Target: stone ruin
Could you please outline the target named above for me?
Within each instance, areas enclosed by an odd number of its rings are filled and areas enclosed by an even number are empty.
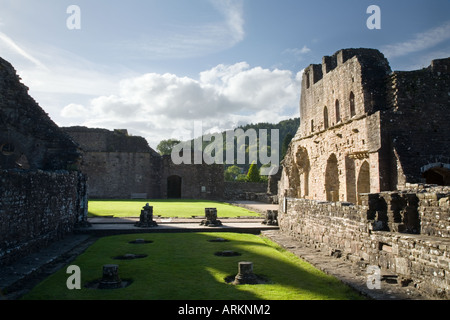
[[[263,224],[275,226],[279,225],[278,224],[278,210],[267,210],[266,212],[264,221],[261,223]]]
[[[125,288],[130,285],[132,281],[126,280],[121,279],[119,272],[119,265],[113,264],[107,264],[102,266],[102,278],[99,279],[86,284],[86,287],[90,289],[108,290]]]
[[[215,208],[205,208],[205,215],[206,219],[201,221],[200,225],[202,225],[210,227],[217,227],[222,226],[222,222],[221,221],[217,219],[217,209]]]
[[[330,252],[339,252],[340,256],[362,266],[375,265],[385,271],[397,274],[403,284],[408,283],[434,297],[450,298],[450,219],[450,153],[450,58],[434,60],[428,68],[407,72],[391,71],[388,61],[379,51],[371,49],[343,49],[329,57],[324,57],[321,65],[312,64],[304,70],[302,82],[300,108],[301,123],[285,157],[278,190],[279,208],[278,221],[281,230],[305,244]]]
[[[252,285],[263,284],[269,282],[265,278],[254,273],[253,268],[253,262],[244,261],[238,263],[238,274],[234,277],[233,278],[231,283],[234,285]]]
[[[198,164],[194,163],[195,152],[191,154],[192,164],[174,164],[170,156],[161,156],[149,146],[145,138],[129,134],[128,129],[118,129],[111,131],[106,129],[75,126],[62,128],[70,137],[79,144],[83,155],[83,160],[80,165],[80,169],[88,178],[89,197],[103,199],[170,199],[174,198],[193,199],[206,199],[215,200],[224,198],[224,165],[220,164],[209,165],[204,162]]]
[[[140,218],[139,222],[136,222],[135,225],[137,227],[144,228],[157,227],[158,225],[153,219],[153,207],[148,204],[150,203],[147,203],[143,208],[141,211]]]
[[[0,266],[10,264],[25,256],[35,252],[73,232],[77,225],[87,225],[87,197],[86,176],[79,171],[82,155],[78,145],[54,123],[33,98],[29,96],[27,87],[21,82],[12,65],[0,57],[0,224]]]

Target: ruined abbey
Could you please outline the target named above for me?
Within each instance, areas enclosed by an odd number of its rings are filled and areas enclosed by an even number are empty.
[[[450,59],[433,60],[430,66],[421,70],[400,72],[391,70],[389,63],[382,53],[373,49],[344,49],[305,69],[302,82],[300,108],[300,126],[288,149],[278,176],[269,179],[268,194],[278,193],[278,223],[281,231],[304,244],[350,261],[362,269],[372,266],[396,275],[402,285],[410,285],[432,296],[447,299],[450,295]],[[124,130],[91,129],[82,127],[59,128],[28,94],[28,88],[22,84],[14,69],[6,60],[0,60],[0,265],[8,265],[22,257],[62,238],[87,222],[88,198],[175,198],[224,199],[227,194],[240,200],[245,190],[224,182],[223,165],[175,165],[169,157],[161,156],[149,147],[144,138],[131,136]]]
[[[283,163],[283,173],[279,183],[280,215],[280,228],[299,240],[330,251],[338,251],[359,264],[379,266],[402,277],[435,294],[448,295],[450,279],[450,187],[450,59],[434,60],[427,69],[405,72],[393,72],[382,53],[371,49],[345,49],[323,59],[322,64],[313,64],[305,69],[302,82],[300,109],[301,124]]]

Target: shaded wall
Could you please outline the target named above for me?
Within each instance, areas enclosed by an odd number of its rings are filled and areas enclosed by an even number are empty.
[[[35,252],[73,232],[75,227],[87,218],[87,201],[84,175],[77,172],[53,172],[35,171],[31,172],[12,170],[0,172],[0,265],[11,263],[28,254]]]

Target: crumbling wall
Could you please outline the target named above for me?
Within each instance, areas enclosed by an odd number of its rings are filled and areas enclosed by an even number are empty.
[[[388,156],[393,160],[391,164],[391,183],[394,190],[402,187],[407,183],[416,183],[420,182],[433,183],[438,183],[442,185],[450,185],[450,100],[450,58],[445,59],[433,60],[428,68],[413,71],[393,72],[387,80],[388,88],[387,104],[389,108],[381,117],[384,144],[389,144],[390,153]],[[434,169],[438,169],[436,173],[442,177],[442,182],[434,181],[427,176],[427,172]]]
[[[77,168],[81,156],[77,146],[48,116],[35,100],[28,95],[28,89],[20,80],[11,64],[0,58],[0,169],[12,169],[17,168],[51,170],[71,170]]]
[[[423,192],[364,194],[361,206],[339,202],[329,202],[305,199],[285,198],[281,201],[278,216],[280,229],[303,243],[334,255],[338,252],[340,256],[364,267],[371,265],[379,267],[383,270],[397,275],[400,282],[413,285],[431,295],[442,298],[450,298],[450,238],[448,232],[450,225],[449,191],[445,194],[429,191]],[[407,229],[398,227],[406,222],[408,215],[415,215],[421,223],[419,227],[421,234],[404,233],[396,231]],[[417,203],[405,201],[410,198],[420,199]]]
[[[77,225],[86,222],[87,214],[86,177],[77,171],[81,160],[81,154],[77,144],[54,123],[37,103],[28,94],[28,88],[22,84],[13,67],[0,57],[0,221],[0,265],[8,264],[30,253],[35,252],[42,248],[72,232]]]
[[[278,218],[281,230],[309,245],[341,254],[359,265],[376,265],[397,274],[403,283],[411,283],[433,295],[450,298],[450,239],[449,235],[450,227],[449,189],[445,189],[450,183],[450,126],[450,58],[432,61],[431,66],[422,70],[403,72],[391,72],[388,62],[378,50],[344,49],[329,57],[324,57],[321,65],[312,65],[304,70],[300,107],[301,122],[299,130],[290,145],[283,163],[283,170],[279,185],[278,196],[280,207]],[[428,183],[421,187],[410,183]],[[429,185],[442,185],[441,189]]]
[[[379,51],[368,49],[344,49],[329,57],[324,57],[322,65],[312,65],[305,69],[301,90],[300,113],[301,120],[299,129],[291,143],[283,163],[284,170],[280,180],[280,188],[282,193],[286,191],[289,196],[328,201],[346,201],[358,204],[358,193],[389,190],[386,167],[390,162],[388,158],[383,157],[384,149],[381,138],[381,113],[385,108],[386,86],[385,79],[391,70],[387,61]]]

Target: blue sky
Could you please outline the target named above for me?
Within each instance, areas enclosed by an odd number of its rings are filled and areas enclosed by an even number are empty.
[[[205,132],[230,129],[240,124],[259,122],[275,122],[299,115],[300,78],[303,69],[312,63],[320,63],[323,55],[330,55],[343,48],[366,47],[379,49],[387,56],[393,70],[409,70],[427,67],[432,59],[450,57],[450,0],[393,0],[389,1],[341,0],[153,0],[98,0],[94,1],[60,0],[0,0],[0,56],[12,63],[35,99],[59,126],[79,125],[107,128],[127,128],[131,134],[145,136],[154,149],[160,140],[174,137],[180,139],[193,130],[194,121],[202,121]],[[370,15],[366,11],[370,5],[378,5],[381,10],[381,30],[369,30],[365,24]],[[80,30],[67,29],[66,20],[72,16],[66,10],[71,4],[80,7]]]

